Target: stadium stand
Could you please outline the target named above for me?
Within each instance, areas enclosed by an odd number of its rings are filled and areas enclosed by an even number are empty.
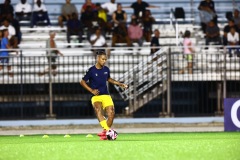
[[[137,91],[132,88],[123,92],[118,88],[110,87],[113,96],[116,100],[116,104],[121,107],[115,109],[117,114],[122,114],[123,110],[126,111],[127,102],[123,102],[122,98],[136,106],[126,112],[129,114],[141,115],[145,112],[146,104],[150,110],[148,114],[152,116],[159,116],[159,112],[168,112],[164,106],[166,102],[159,101],[156,97],[165,97],[169,88],[167,81],[169,78],[174,82],[173,86],[177,86],[172,94],[178,99],[172,102],[173,106],[172,110],[175,114],[179,113],[188,114],[184,112],[184,106],[198,106],[189,111],[189,115],[198,114],[213,114],[216,109],[211,106],[216,106],[215,102],[216,96],[210,97],[211,105],[210,109],[206,107],[201,108],[202,104],[198,104],[193,100],[183,101],[180,96],[182,89],[187,94],[194,94],[203,95],[206,93],[202,90],[199,94],[197,91],[202,85],[204,89],[210,85],[205,83],[211,81],[216,82],[212,86],[216,85],[218,81],[223,81],[225,76],[230,81],[235,81],[240,78],[236,71],[239,70],[238,57],[229,58],[224,56],[225,50],[215,46],[211,46],[206,50],[200,46],[205,44],[204,35],[200,29],[198,10],[199,0],[190,1],[186,0],[177,0],[173,1],[159,0],[151,0],[147,2],[160,8],[151,9],[152,14],[156,20],[156,24],[153,25],[153,29],[159,29],[161,33],[160,42],[162,48],[161,52],[157,53],[153,56],[150,56],[149,42],[144,42],[143,47],[139,50],[134,47],[130,50],[124,47],[113,48],[108,63],[111,69],[113,78],[131,83],[134,77],[125,78],[132,74],[134,68],[138,72],[136,88],[139,87]],[[54,110],[59,117],[83,117],[92,115],[92,111],[85,107],[90,105],[87,101],[90,95],[81,90],[78,83],[82,76],[90,65],[94,64],[94,59],[91,50],[91,46],[84,34],[82,43],[75,43],[72,36],[71,48],[67,48],[66,34],[64,31],[67,27],[61,28],[57,25],[61,7],[64,1],[57,0],[55,1],[44,1],[46,6],[52,23],[52,27],[45,27],[39,26],[35,28],[31,28],[27,25],[29,21],[21,21],[22,41],[19,45],[21,52],[20,56],[16,56],[13,52],[10,63],[13,65],[14,78],[11,79],[7,76],[2,76],[0,80],[1,86],[6,85],[0,95],[7,94],[1,97],[1,108],[9,107],[11,102],[12,108],[17,108],[17,102],[22,101],[21,106],[26,106],[26,113],[19,113],[19,107],[15,115],[9,111],[2,112],[2,117],[14,116],[19,118],[19,116],[44,118],[43,113],[47,112],[49,97],[47,84],[51,81],[54,87],[54,106],[66,108],[62,110],[57,108]],[[49,66],[46,57],[46,42],[49,30],[57,31],[56,42],[59,49],[65,56],[58,59],[58,73],[56,77],[38,77],[36,73]],[[196,47],[194,74],[190,75],[187,74],[179,75],[178,72],[182,67],[186,65],[182,53],[182,49],[175,46],[181,46],[181,34],[186,30],[192,31],[193,35],[192,39],[193,44],[201,47]],[[215,6],[221,31],[227,22],[225,12],[233,10],[234,4],[228,0],[215,0]],[[180,7],[184,8],[185,19],[175,19],[173,10]],[[71,3],[74,3],[79,11],[84,1],[71,0]],[[171,59],[167,63],[167,55],[169,46],[173,46]],[[20,98],[13,91],[17,83],[22,85],[15,89],[24,95]],[[122,6],[130,6],[133,1],[121,0]],[[125,9],[128,14],[128,23],[133,12],[132,9]],[[111,35],[107,35],[107,40],[108,46],[111,46]],[[173,77],[167,77],[169,71],[167,66],[169,66]],[[193,82],[200,83],[197,87],[191,88]],[[34,113],[30,113],[33,106],[38,107]],[[211,87],[211,92],[215,93],[216,87]],[[14,7],[18,0],[12,0]],[[181,84],[184,82],[189,82],[185,87]],[[228,72],[223,72],[225,65]],[[22,92],[21,87],[28,88]],[[98,0],[97,3],[103,3],[103,0]],[[69,106],[76,108],[70,111]],[[81,109],[75,109],[80,106],[85,106]],[[132,96],[138,92],[137,97]],[[202,103],[207,103],[205,98]],[[156,76],[156,72],[162,73]],[[154,109],[154,105],[160,106]],[[78,44],[83,47],[77,48]],[[154,61],[155,56],[159,57]],[[139,100],[139,104],[135,103]]]

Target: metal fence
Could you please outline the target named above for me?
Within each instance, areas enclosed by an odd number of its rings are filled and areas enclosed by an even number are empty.
[[[118,48],[116,52],[109,57],[107,64],[110,68],[112,78],[125,82],[129,85],[129,90],[122,90],[115,86],[109,85],[109,89],[114,101],[117,116],[146,117],[173,116],[212,116],[222,114],[224,110],[222,102],[225,97],[240,97],[240,59],[236,53],[230,58],[227,49],[212,46],[207,49],[203,47],[195,47],[196,52],[194,55],[190,65],[182,51],[182,47],[164,47],[153,55],[149,55],[139,54],[137,49],[130,50]],[[20,50],[17,56],[14,51],[9,58],[9,65],[11,65],[11,70],[6,66],[1,70],[0,77],[0,115],[1,119],[32,119],[52,117],[61,118],[80,118],[95,117],[90,102],[91,95],[80,86],[79,82],[87,69],[91,66],[95,64],[95,58],[91,53],[89,49],[79,49],[79,55],[67,55],[57,58],[56,63],[50,64],[46,56],[44,49],[38,49],[42,53],[38,55],[25,54],[27,50]],[[47,69],[53,65],[56,65],[56,71]]]

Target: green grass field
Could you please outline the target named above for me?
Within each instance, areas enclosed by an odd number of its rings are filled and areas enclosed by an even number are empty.
[[[162,133],[140,134],[119,134],[117,141],[100,141],[96,135],[92,138],[86,138],[86,135],[73,135],[69,138],[64,138],[63,135],[49,135],[49,138],[42,138],[42,135],[36,135],[20,137],[18,136],[0,136],[0,159],[3,160],[85,160],[83,159],[90,160],[94,159],[99,160],[149,160],[173,159],[176,160],[194,159],[213,160],[225,160],[240,159],[240,133],[234,132],[232,133],[222,132],[216,133]]]

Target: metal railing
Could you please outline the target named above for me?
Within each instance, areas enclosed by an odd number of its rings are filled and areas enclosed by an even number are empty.
[[[191,73],[182,47],[164,47],[158,52],[153,55],[148,55],[138,54],[138,51],[134,49],[131,53],[126,48],[118,49],[116,53],[111,55],[107,63],[110,68],[112,78],[123,81],[129,85],[129,89],[124,91],[109,84],[110,92],[115,102],[116,116],[143,116],[147,117],[160,116],[171,116],[218,115],[223,113],[224,109],[222,103],[224,97],[240,97],[240,62],[239,55],[235,54],[229,58],[228,49],[215,46],[211,46],[207,49],[203,46],[194,48],[196,52],[193,57]],[[12,67],[9,73],[6,66],[0,72],[0,115],[1,119],[30,118],[45,118],[55,116],[58,118],[73,118],[94,117],[94,113],[89,102],[91,95],[78,84],[87,69],[95,63],[95,57],[91,54],[82,54],[89,49],[79,49],[79,55],[67,55],[58,58],[55,64],[57,68],[55,73],[48,69],[49,65],[44,49],[37,49],[43,53],[34,56],[30,54],[26,55],[26,50],[19,50],[19,54],[10,56],[9,63]],[[44,70],[47,71],[45,75],[40,75]]]

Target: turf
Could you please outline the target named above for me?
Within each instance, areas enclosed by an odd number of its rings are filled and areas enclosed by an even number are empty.
[[[140,134],[119,134],[118,140],[112,141],[100,141],[99,138],[95,135],[91,138],[86,138],[86,135],[73,135],[69,138],[64,138],[63,135],[49,135],[49,138],[42,138],[42,135],[34,135],[21,137],[17,136],[0,136],[0,159],[3,160],[85,160],[83,159],[90,160],[94,159],[99,160],[109,160],[107,159],[116,160],[158,160],[165,159],[169,160],[172,159],[176,160],[195,159],[223,160],[240,159],[240,132],[218,132],[216,133],[162,133]]]

